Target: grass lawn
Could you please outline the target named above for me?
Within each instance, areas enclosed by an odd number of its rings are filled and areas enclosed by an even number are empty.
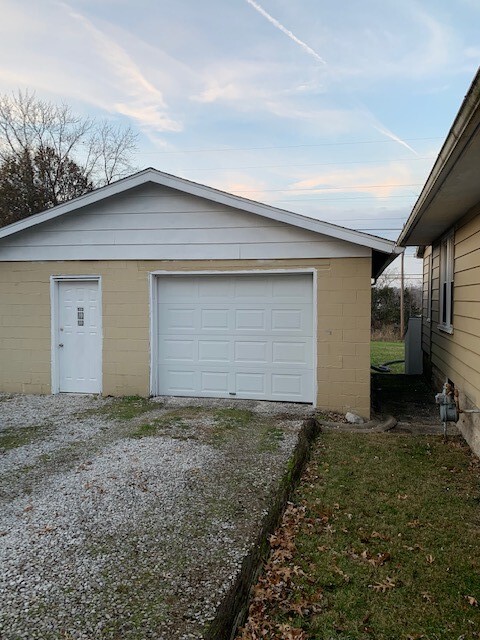
[[[371,344],[371,364],[378,365],[390,361],[404,359],[404,343],[401,341],[394,342],[372,341]],[[404,363],[400,364],[397,364],[390,367],[392,373],[404,373]]]
[[[306,471],[280,526],[271,540],[272,552],[255,590],[247,624],[239,638],[251,640],[256,638],[312,640],[395,640],[472,640],[480,637],[480,557],[478,546],[480,535],[480,463],[460,439],[450,441],[445,445],[436,436],[418,437],[389,434],[352,434],[328,432],[320,435]]]

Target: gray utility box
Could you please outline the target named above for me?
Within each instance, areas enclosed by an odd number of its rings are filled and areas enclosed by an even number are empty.
[[[407,330],[405,336],[405,374],[410,375],[418,375],[423,373],[423,357],[421,345],[422,333],[422,317],[409,317]]]

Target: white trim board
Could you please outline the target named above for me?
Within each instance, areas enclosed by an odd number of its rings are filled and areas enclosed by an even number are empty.
[[[50,297],[51,329],[51,393],[55,394],[59,393],[60,386],[59,377],[58,352],[56,348],[58,333],[58,312],[59,284],[63,282],[75,282],[96,281],[98,285],[99,322],[100,344],[100,349],[102,356],[102,360],[100,370],[100,389],[99,393],[102,393],[103,387],[103,316],[102,293],[102,277],[99,275],[52,275],[50,278]]]

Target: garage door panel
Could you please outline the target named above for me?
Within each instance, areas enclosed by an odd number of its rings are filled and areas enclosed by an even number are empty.
[[[230,351],[230,341],[207,340],[199,339],[198,342],[198,360],[200,363],[205,362],[228,362],[231,360]]]
[[[311,290],[312,284],[311,279],[307,278],[303,275],[293,275],[286,278],[281,278],[272,280],[272,298],[276,301],[290,303],[295,300],[302,301],[309,298],[311,299]]]
[[[218,393],[222,395],[228,394],[229,386],[229,371],[200,371],[200,392]]]
[[[165,376],[165,380],[168,380],[168,387],[169,393],[173,395],[177,392],[188,392],[188,394],[194,393],[197,387],[195,372],[191,370],[173,369],[175,368],[164,367],[166,368],[162,368],[162,376]]]
[[[286,310],[272,310],[272,330],[277,331],[284,331],[284,330],[301,332],[303,330],[302,321],[302,311],[298,309],[290,309]]]
[[[162,347],[161,351],[165,361],[189,361],[194,362],[196,359],[196,342],[193,340],[180,340],[164,339],[162,342]]]
[[[313,344],[313,296],[312,277],[308,275],[282,276],[159,276],[157,285],[158,343],[157,367],[158,393],[164,395],[230,397],[313,402],[314,353]],[[175,290],[176,284],[183,285],[185,280],[189,286],[181,286],[180,294]]]
[[[192,308],[169,308],[165,310],[166,315],[164,315],[166,327],[169,327],[179,329],[185,329],[194,330],[196,327],[195,317],[196,319],[196,310]]]
[[[236,363],[266,363],[270,361],[269,354],[269,343],[262,340],[253,341],[235,340],[234,347],[234,359]]]
[[[209,299],[217,300],[219,299],[223,300],[231,298],[234,293],[234,287],[233,283],[230,279],[208,278],[198,280],[198,296],[205,301]]]
[[[237,397],[243,395],[247,397],[251,397],[250,394],[254,394],[254,397],[264,397],[267,391],[266,384],[266,374],[262,372],[254,373],[244,373],[240,372],[235,374],[236,386],[235,384]]]
[[[162,292],[162,299],[159,297],[159,303],[164,298],[170,301],[185,302],[187,303],[198,296],[198,282],[192,279],[182,278],[177,279],[173,278],[169,279],[163,279],[161,291]]]
[[[260,277],[253,279],[251,278],[237,277],[234,282],[234,295],[237,300],[241,302],[244,299],[250,299],[254,298],[266,300],[271,294],[272,285],[271,280],[265,277]]]
[[[295,334],[311,337],[313,334],[313,326],[312,309],[311,305],[299,305],[295,306],[287,305],[283,305],[282,308],[274,307],[271,312],[271,328],[273,332],[295,332]]]
[[[299,397],[302,395],[302,385],[303,379],[302,374],[296,374],[274,373],[272,376],[272,395]]]
[[[272,344],[272,363],[285,364],[292,364],[303,365],[309,368],[313,367],[313,355],[310,342],[297,342],[275,341]]]
[[[235,312],[235,329],[238,331],[265,331],[267,327],[266,317],[268,312],[264,309],[237,309]]]
[[[224,309],[207,308],[201,310],[201,315],[200,330],[228,330],[230,326],[230,322],[229,317],[230,313],[228,308]]]

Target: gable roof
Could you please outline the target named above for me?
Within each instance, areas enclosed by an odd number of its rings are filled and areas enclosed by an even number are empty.
[[[421,246],[430,245],[450,228],[472,208],[480,202],[480,181],[478,170],[480,163],[480,67],[463,101],[463,102],[419,197],[398,239],[398,244],[402,246]]]
[[[128,177],[92,191],[70,201],[34,215],[0,229],[0,239],[7,237],[60,217],[73,211],[78,210],[147,183],[151,183],[176,190],[239,210],[251,213],[340,240],[372,249],[374,253],[374,277],[403,250],[396,248],[394,242],[375,236],[325,222],[228,193],[156,170],[152,168],[148,168]]]

